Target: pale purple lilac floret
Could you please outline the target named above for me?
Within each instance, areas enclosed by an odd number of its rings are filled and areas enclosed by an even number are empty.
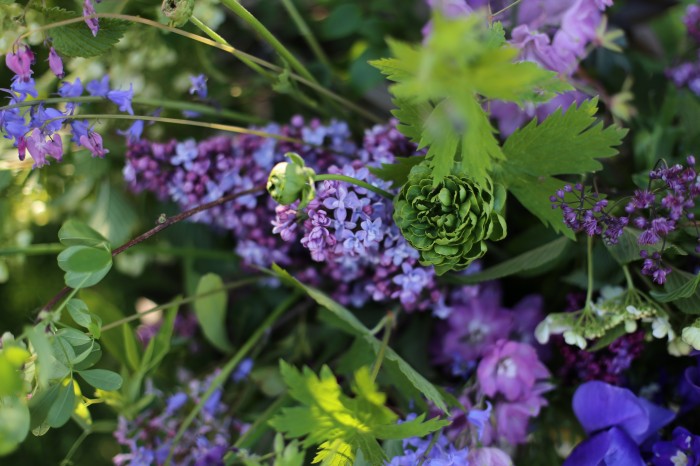
[[[25,160],[27,150],[34,161],[33,168],[39,168],[49,164],[51,159],[61,162],[65,149],[60,131],[67,129],[71,134],[70,141],[89,150],[94,157],[103,157],[109,151],[103,147],[102,137],[92,129],[87,121],[64,117],[73,116],[80,105],[74,102],[66,102],[65,111],[50,107],[46,107],[41,103],[29,106],[0,110],[0,131],[4,138],[12,140],[18,151],[19,160]],[[3,89],[9,96],[9,105],[25,103],[28,97],[38,97],[31,67],[35,60],[34,54],[28,46],[18,45],[16,50],[6,55],[5,60],[7,67],[15,74],[10,89]],[[90,95],[107,98],[118,105],[119,110],[133,114],[131,103],[133,96],[133,86],[125,91],[110,89],[109,78],[106,74],[102,79],[89,82],[85,87]],[[65,98],[76,98],[83,94],[84,86],[77,77],[74,82],[62,82],[58,88],[58,96]],[[51,71],[58,77],[63,77],[63,63],[55,50],[51,46],[48,60]]]
[[[127,452],[116,455],[113,459],[114,465],[164,465],[169,454],[176,432],[193,407],[200,401],[217,374],[216,372],[202,381],[184,373],[179,374],[180,382],[186,389],[166,397],[160,391],[150,388],[146,391],[155,396],[156,400],[165,398],[165,403],[156,403],[143,411],[131,421],[120,415],[114,437],[121,446],[126,448]],[[231,417],[229,413],[229,406],[222,400],[224,392],[219,387],[209,398],[182,437],[174,446],[172,459],[174,464],[195,466],[224,465],[224,457],[237,437],[245,432],[249,426]]]
[[[515,8],[506,8],[511,6],[512,1],[462,0],[428,0],[429,6],[448,18],[452,18],[472,14],[475,10],[488,7],[491,14],[496,14],[494,19],[502,22],[510,32],[509,44],[520,50],[519,59],[523,61],[532,61],[569,79],[574,78],[580,62],[586,55],[590,45],[598,45],[601,41],[599,30],[603,20],[603,11],[613,4],[612,0],[522,0]],[[549,102],[538,104],[529,103],[521,107],[513,103],[498,101],[489,102],[490,113],[498,122],[500,133],[504,136],[508,136],[520,126],[537,116],[540,121],[559,108],[565,110],[573,104],[579,103],[587,97],[579,91],[569,91],[557,96]],[[423,31],[426,36],[430,34],[431,28],[429,23]]]
[[[692,211],[700,194],[700,180],[696,172],[694,156],[687,156],[687,166],[679,164],[659,167],[649,172],[649,188],[636,190],[624,209],[625,215],[614,215],[607,200],[598,198],[597,193],[591,193],[580,184],[574,186],[566,185],[549,198],[554,209],[561,209],[565,225],[575,232],[583,232],[590,236],[601,236],[608,244],[616,244],[628,225],[640,230],[638,244],[644,248],[640,253],[643,260],[642,273],[652,277],[655,283],[663,284],[671,270],[664,262],[662,257],[669,235],[691,223],[695,217]],[[661,244],[661,251],[650,251],[646,247]],[[700,244],[700,234],[697,239]]]
[[[678,88],[687,88],[696,95],[700,96],[700,56],[697,50],[693,60],[683,62],[674,67],[667,69],[666,74]],[[700,6],[697,3],[688,5],[683,21],[687,29],[688,35],[692,38],[696,45],[700,40]]]

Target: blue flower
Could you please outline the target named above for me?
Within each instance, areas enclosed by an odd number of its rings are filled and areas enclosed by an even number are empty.
[[[182,407],[187,402],[188,398],[187,394],[183,393],[184,392],[180,392],[175,394],[168,398],[166,409],[166,413],[168,416],[171,415]]]
[[[204,100],[207,96],[207,77],[203,74],[196,76],[190,76],[191,86],[189,92],[191,95],[196,94]]]
[[[642,458],[637,445],[623,430],[617,427],[613,427],[605,431],[601,432],[586,440],[577,446],[563,464],[563,466],[587,466],[591,465],[602,466],[645,466],[645,462]]]
[[[131,106],[131,102],[133,98],[133,84],[131,84],[129,90],[124,91],[120,90],[112,90],[108,92],[106,97],[113,102],[118,105],[120,111],[129,113],[130,115],[134,114],[133,110]]]
[[[492,407],[491,403],[487,401],[487,407],[485,410],[481,410],[473,409],[469,411],[467,419],[473,425],[477,427],[478,439],[481,440],[483,435],[483,432],[487,423],[488,423],[491,415]]]
[[[137,120],[126,130],[117,130],[117,133],[123,136],[127,137],[128,143],[132,143],[136,142],[140,140],[143,133],[144,127],[144,120]]]
[[[86,86],[87,91],[91,96],[102,97],[107,97],[107,95],[110,91],[109,80],[109,76],[105,75],[100,81],[96,80],[91,80]]]
[[[673,439],[670,441],[660,441],[654,444],[652,448],[653,453],[652,464],[655,466],[676,466],[680,465],[691,466],[698,466],[700,463],[700,436],[694,435],[682,427],[677,427],[673,432]]]

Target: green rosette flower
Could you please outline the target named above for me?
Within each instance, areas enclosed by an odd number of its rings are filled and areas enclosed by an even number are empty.
[[[288,205],[300,199],[299,210],[303,209],[309,202],[315,198],[314,170],[306,166],[303,160],[298,154],[290,152],[285,154],[292,162],[280,162],[273,167],[268,178],[267,187],[267,191],[276,202],[283,205]]]
[[[505,238],[507,232],[505,220],[500,214],[505,200],[505,189],[499,185],[495,190],[492,182],[489,178],[481,185],[466,175],[449,175],[435,185],[431,168],[420,163],[411,170],[407,182],[402,188],[395,200],[394,220],[407,241],[421,253],[421,265],[434,265],[437,274],[441,275],[448,271],[465,269],[472,261],[483,256],[487,252],[486,240],[497,241]]]

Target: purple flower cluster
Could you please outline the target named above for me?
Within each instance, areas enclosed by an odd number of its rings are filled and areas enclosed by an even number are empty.
[[[631,364],[641,353],[644,347],[644,340],[645,332],[640,331],[622,336],[605,348],[595,352],[589,352],[568,344],[560,337],[554,339],[557,350],[564,360],[558,371],[558,376],[568,381],[581,381],[600,380],[613,385],[620,385],[623,381],[624,374]]]
[[[700,465],[700,436],[694,435],[686,429],[682,427],[676,427],[672,433],[673,437],[671,441],[659,441],[654,444],[652,448],[653,456],[651,462],[653,466],[674,466],[679,465],[696,466]]]
[[[245,196],[197,215],[194,220],[232,232],[237,239],[236,251],[246,265],[270,266],[273,262],[293,269],[300,278],[318,286],[322,277],[334,280],[333,296],[344,304],[359,306],[369,301],[397,300],[407,309],[427,309],[438,296],[433,269],[419,266],[417,252],[407,244],[391,219],[391,202],[372,192],[345,182],[326,180],[319,184],[316,198],[300,212],[297,204],[279,206],[269,197]],[[332,122],[326,126],[316,119],[306,123],[298,115],[287,125],[269,125],[257,130],[299,141],[295,142],[247,134],[214,137],[198,143],[194,141],[156,143],[143,140],[129,142],[124,177],[135,192],[152,191],[162,200],[172,199],[184,210],[234,192],[265,185],[270,169],[289,152],[297,152],[316,171],[350,176],[385,189],[387,184],[370,173],[367,166],[393,162],[397,156],[410,156],[416,154],[416,147],[397,131],[395,122],[367,130],[361,148],[354,144],[346,123]],[[319,264],[315,266],[308,260],[309,256]]]
[[[0,109],[0,131],[5,138],[13,140],[14,146],[18,149],[19,159],[24,160],[27,150],[34,161],[33,168],[38,168],[50,163],[50,158],[61,162],[64,151],[64,144],[60,131],[65,128],[69,129],[72,142],[89,150],[94,157],[103,157],[109,151],[103,147],[102,137],[89,125],[88,121],[71,118],[80,104],[69,102],[64,111],[41,104],[29,106]],[[33,52],[27,46],[19,45],[16,51],[5,55],[6,66],[15,73],[9,90],[4,90],[10,94],[9,103],[10,107],[27,101],[28,97],[38,98],[31,67],[35,59]],[[109,77],[105,76],[102,80],[89,82],[85,87],[90,95],[103,97],[117,104],[120,111],[132,114],[131,101],[133,97],[133,89],[121,90],[111,89],[109,85]],[[81,97],[85,88],[78,77],[74,82],[62,82],[58,89],[58,96],[65,98]],[[50,68],[57,77],[61,78],[64,74],[62,60],[51,46],[48,59]]]
[[[452,375],[466,375],[475,364],[498,340],[512,338],[529,343],[534,343],[533,333],[536,326],[543,316],[543,297],[536,295],[527,296],[511,309],[504,308],[501,303],[502,299],[500,287],[495,282],[479,287],[462,288],[449,296],[448,305],[437,309],[444,320],[436,324],[433,350],[435,363],[452,367]]]
[[[549,371],[539,359],[533,346],[523,343],[506,340],[499,340],[490,348],[477,367],[477,378],[480,390],[485,395],[494,401],[494,410],[495,424],[491,429],[487,429],[484,441],[485,445],[500,443],[515,445],[526,442],[528,426],[530,419],[537,416],[541,408],[547,405],[547,401],[542,395],[554,387],[545,381],[550,375]]]
[[[660,167],[649,172],[649,185],[647,189],[636,190],[624,209],[626,215],[620,216],[613,215],[607,200],[599,200],[596,193],[590,194],[580,183],[573,187],[567,185],[550,198],[553,207],[562,209],[565,225],[576,232],[584,232],[589,236],[600,236],[610,244],[616,244],[626,226],[630,225],[642,231],[637,240],[641,247],[653,246],[661,243],[661,251],[650,251],[643,249],[640,254],[644,260],[642,273],[652,277],[655,283],[664,284],[671,268],[665,265],[662,259],[668,236],[682,227],[684,221],[693,221],[696,198],[700,195],[700,180],[697,175],[694,156],[687,156],[687,167],[680,164]]]
[[[115,465],[147,466],[164,464],[173,445],[172,441],[182,422],[208,389],[216,373],[203,380],[196,379],[185,373],[180,375],[182,385],[187,385],[186,389],[169,396],[164,406],[158,405],[144,410],[132,421],[120,416],[117,430],[113,433],[118,443],[127,448],[128,452],[116,455],[113,459]],[[174,447],[173,456],[173,464],[195,466],[224,465],[223,457],[229,450],[233,439],[247,430],[249,426],[229,416],[229,406],[222,401],[223,390],[219,388],[209,398],[185,434]],[[162,398],[162,393],[151,388],[152,394],[157,395],[156,399]]]
[[[612,4],[612,0],[522,0],[517,6],[517,12],[512,23],[509,18],[513,17],[511,9],[505,9],[513,2],[509,1],[465,0],[428,0],[428,4],[448,17],[454,17],[468,15],[478,8],[489,7],[491,12],[506,10],[495,18],[511,28],[509,43],[520,50],[519,60],[532,61],[567,78],[571,78],[577,69],[581,60],[586,57],[588,45],[601,42],[598,30],[603,20],[603,11]],[[498,120],[500,133],[507,136],[535,116],[541,120],[560,107],[564,110],[584,100],[586,96],[579,91],[569,91],[557,96],[550,101],[539,105],[530,104],[521,109],[517,104],[499,101],[490,102],[491,115]],[[428,34],[431,28],[427,27],[423,33]]]
[[[469,449],[465,447],[461,448],[455,447],[443,434],[439,434],[437,440],[433,442],[430,438],[423,439],[419,438],[410,438],[403,441],[404,454],[401,456],[394,456],[386,466],[414,466],[421,463],[427,466],[468,466],[471,464],[469,460]]]
[[[682,88],[686,87],[695,94],[700,96],[700,55],[693,61],[687,61],[667,70],[666,74],[673,82],[677,87]],[[686,10],[683,22],[687,29],[688,34],[693,38],[695,42],[700,42],[700,5],[696,4],[690,4]]]
[[[577,445],[565,462],[563,466],[576,466],[586,464],[622,464],[632,466],[643,466],[647,464],[639,447],[645,448],[648,444],[647,440],[653,437],[659,429],[670,423],[675,417],[674,413],[635,395],[628,389],[614,386],[598,381],[591,381],[580,386],[574,395],[573,402],[573,410],[584,430],[590,437]],[[685,455],[688,450],[693,451],[692,442],[683,451],[669,444],[674,442],[657,442],[653,448],[659,452],[659,456],[654,455],[660,462],[655,464],[692,464],[685,462],[675,462],[671,456],[680,452]],[[694,440],[680,432],[679,436],[684,440]]]

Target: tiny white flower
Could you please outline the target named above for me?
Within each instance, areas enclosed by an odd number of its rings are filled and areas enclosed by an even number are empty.
[[[662,317],[658,317],[652,320],[652,334],[654,337],[659,339],[668,336],[669,341],[673,339],[675,335],[669,321],[667,317],[663,316]]]
[[[691,347],[687,344],[680,338],[676,338],[668,343],[667,350],[670,355],[677,357],[687,356],[691,352]]]
[[[624,325],[625,323],[625,331],[628,333],[632,333],[636,331],[637,329],[637,322],[634,320],[625,320]]]
[[[682,334],[682,339],[683,341],[697,350],[700,350],[700,329],[694,325],[687,327],[683,329]]]
[[[635,317],[639,317],[642,313],[641,311],[634,306],[633,305],[629,305],[626,307],[626,311]]]
[[[586,348],[587,342],[585,338],[571,330],[566,330],[563,334],[566,344],[578,346],[582,350]]]
[[[625,291],[623,287],[617,286],[612,286],[606,285],[601,288],[600,293],[600,298],[603,300],[608,300],[616,298],[622,295]]]
[[[551,320],[549,316],[541,321],[536,327],[534,332],[536,340],[542,345],[546,344],[549,340],[550,334],[550,328]]]

